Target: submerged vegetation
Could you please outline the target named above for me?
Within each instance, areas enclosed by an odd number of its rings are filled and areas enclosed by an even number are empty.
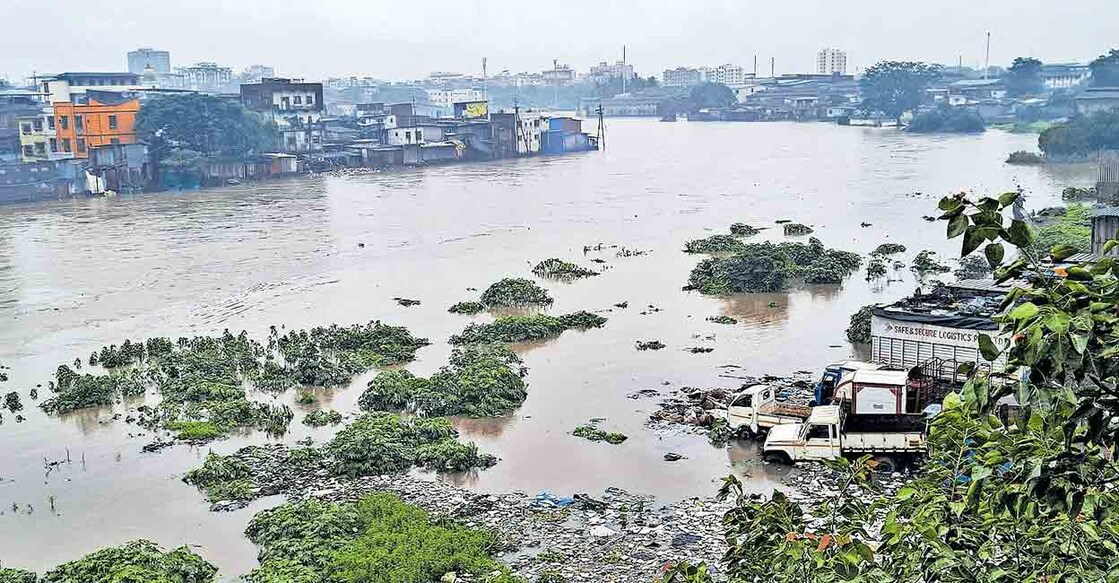
[[[784,235],[789,236],[802,236],[811,234],[815,231],[810,227],[799,223],[785,223],[783,226]]]
[[[919,278],[923,278],[929,275],[951,272],[951,268],[938,260],[936,253],[928,250],[923,250],[913,259],[910,268]]]
[[[526,384],[523,379],[526,373],[518,357],[502,345],[470,345],[453,350],[449,363],[429,378],[418,377],[405,370],[381,372],[371,381],[359,399],[359,406],[365,411],[385,411],[406,410],[429,416],[462,415],[473,417],[488,417],[499,416],[512,412],[522,404],[527,396]]]
[[[1044,164],[1045,160],[1043,156],[1035,152],[1023,151],[1015,151],[1010,154],[1006,161],[1007,164],[1020,165],[1037,165]]]
[[[485,304],[475,301],[463,301],[453,305],[448,309],[448,313],[472,315],[480,313],[486,310]]]
[[[47,413],[64,413],[84,408],[110,405],[124,399],[143,395],[150,386],[163,398],[156,407],[140,406],[140,421],[146,428],[171,430],[182,440],[204,440],[217,438],[236,428],[258,429],[273,434],[283,434],[294,415],[287,405],[248,400],[247,385],[275,393],[299,385],[334,386],[348,382],[357,374],[375,367],[411,362],[417,349],[428,344],[426,339],[413,337],[406,328],[373,322],[364,325],[319,327],[281,334],[273,327],[266,345],[251,339],[246,332],[178,339],[154,338],[141,342],[127,341],[95,351],[88,361],[109,369],[104,374],[78,373],[67,365],[60,365],[49,387],[55,395],[39,404]],[[300,402],[306,401],[302,392]]]
[[[136,540],[119,546],[101,549],[74,561],[66,563],[48,571],[38,580],[42,583],[140,583],[213,583],[218,569],[185,546],[164,552],[154,541]],[[0,569],[0,581],[7,583],[36,583],[35,575],[28,572],[10,569]]]
[[[600,275],[597,272],[557,258],[549,258],[537,264],[532,270],[535,275],[542,277],[551,278],[559,280],[570,280]]]
[[[552,304],[554,300],[550,296],[546,290],[530,280],[519,278],[505,278],[489,286],[481,295],[480,302],[488,307],[508,307],[547,306]]]
[[[1059,246],[1064,246],[1078,252],[1086,252],[1090,250],[1091,243],[1090,208],[1084,204],[1075,203],[1067,206],[1062,214],[1058,216],[1053,220],[1033,228],[1033,236],[1034,252],[1039,253],[1048,253],[1050,249]]]
[[[739,239],[731,235],[717,234],[701,239],[686,241],[684,248],[685,253],[700,253],[704,254],[725,253],[739,251],[745,246]]]
[[[421,583],[458,580],[462,575],[480,583],[514,583],[521,581],[492,558],[497,546],[496,536],[492,532],[467,528],[447,520],[436,520],[419,508],[405,503],[390,493],[374,493],[354,503],[335,504],[313,500],[290,503],[262,512],[253,517],[246,530],[247,537],[260,548],[260,567],[244,577],[247,583],[318,583],[324,581],[343,583]],[[448,578],[447,573],[455,573],[458,577]]]
[[[568,329],[586,329],[602,327],[607,322],[607,318],[583,311],[556,317],[541,314],[523,316],[517,315],[503,316],[490,323],[472,324],[460,333],[451,337],[449,342],[453,345],[459,345],[485,343],[512,343],[556,337]]]
[[[848,327],[845,334],[849,342],[856,344],[865,344],[871,342],[871,322],[874,305],[868,305],[861,308],[851,316]]]
[[[734,293],[754,293],[782,291],[788,287],[790,278],[802,278],[809,283],[838,283],[858,269],[862,260],[860,256],[849,252],[825,248],[818,238],[810,238],[807,244],[797,242],[745,244],[741,250],[727,257],[709,258],[702,261],[691,272],[688,288],[697,290],[704,294],[719,295]]]
[[[591,423],[580,425],[573,430],[572,435],[578,437],[591,441],[603,441],[615,445],[619,444],[627,440],[627,436],[621,433],[605,431],[597,427],[596,423],[592,422]]]
[[[738,237],[746,237],[753,236],[759,233],[760,230],[750,225],[743,223],[735,223],[731,225],[730,230],[731,235]]]
[[[313,427],[320,427],[328,425],[336,425],[342,422],[343,418],[342,414],[334,410],[320,410],[306,414],[301,422],[305,425]]]

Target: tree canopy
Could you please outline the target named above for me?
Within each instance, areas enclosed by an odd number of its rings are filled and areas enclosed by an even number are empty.
[[[916,109],[921,102],[924,90],[940,77],[940,66],[918,62],[882,61],[867,69],[859,84],[863,94],[863,106],[867,111],[880,112],[898,120],[904,112]]]
[[[1090,67],[1092,75],[1092,83],[1094,86],[1109,87],[1119,87],[1119,49],[1112,49],[1106,54],[1100,56],[1091,63]]]
[[[143,139],[153,144],[194,151],[207,156],[219,156],[240,157],[274,149],[278,142],[278,135],[274,124],[247,110],[239,103],[209,95],[195,94],[158,96],[142,106],[136,126]]]
[[[1041,93],[1044,87],[1041,77],[1042,61],[1031,57],[1019,57],[1014,60],[1005,77],[1004,81],[1007,91],[1010,95],[1017,96]]]
[[[737,97],[733,90],[721,83],[713,82],[705,82],[697,85],[692,88],[689,95],[690,109],[692,111],[709,108],[727,108],[737,104]]]
[[[1107,112],[1099,111],[1087,116],[1077,116],[1063,124],[1050,127],[1040,134],[1038,144],[1040,149],[1049,157],[1060,159],[1079,159],[1087,157],[1102,149],[1119,149],[1119,109]]]

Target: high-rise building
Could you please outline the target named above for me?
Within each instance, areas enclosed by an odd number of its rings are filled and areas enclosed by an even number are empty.
[[[817,55],[817,73],[825,75],[846,75],[847,69],[847,54],[842,50],[831,48],[823,48]]]
[[[146,68],[150,68],[156,75],[170,73],[171,69],[169,52],[150,48],[139,48],[127,53],[128,68],[128,72],[138,75],[144,74]]]

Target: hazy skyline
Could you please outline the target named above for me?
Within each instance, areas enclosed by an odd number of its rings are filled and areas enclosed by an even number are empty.
[[[825,46],[846,50],[850,73],[887,58],[955,64],[962,55],[965,66],[982,64],[986,30],[992,31],[991,63],[1004,65],[1017,56],[1033,56],[1049,62],[1088,60],[1119,44],[1113,23],[1119,20],[1119,3],[1112,0],[1080,0],[1064,3],[1034,0],[947,1],[902,7],[896,2],[870,0],[844,4],[819,0],[751,5],[740,0],[695,0],[691,2],[580,0],[543,4],[491,0],[483,4],[442,0],[327,1],[317,4],[289,0],[226,2],[211,0],[153,5],[140,0],[121,0],[96,6],[74,0],[9,0],[11,21],[26,26],[6,26],[0,38],[0,75],[17,82],[34,72],[126,70],[125,53],[141,46],[170,51],[174,67],[210,60],[239,70],[253,63],[273,66],[279,75],[312,79],[352,75],[414,80],[436,70],[480,74],[482,57],[488,57],[490,73],[543,70],[556,59],[582,72],[597,62],[620,60],[623,43],[639,75],[658,75],[669,66],[732,63],[751,68],[756,53],[760,74],[768,74],[770,57],[776,57],[778,73],[811,71],[816,52]]]

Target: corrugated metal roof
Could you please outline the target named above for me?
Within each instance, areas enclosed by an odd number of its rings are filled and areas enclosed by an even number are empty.
[[[959,281],[954,283],[946,284],[947,287],[957,289],[972,291],[979,291],[997,293],[1006,293],[1015,287],[1021,287],[1025,285],[1022,281],[1007,282],[1000,284],[991,279],[968,279]]]
[[[1096,206],[1091,209],[1091,217],[1106,216],[1119,216],[1119,206]]]

